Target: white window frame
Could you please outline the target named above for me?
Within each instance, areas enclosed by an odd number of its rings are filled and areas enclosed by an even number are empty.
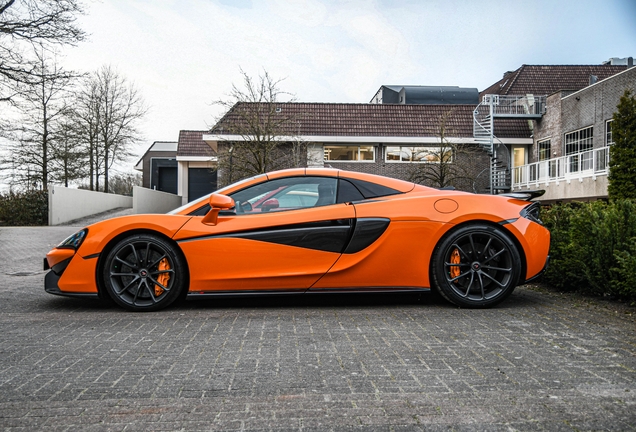
[[[398,145],[387,145],[384,150],[385,152],[384,159],[386,163],[440,163],[440,160],[412,160],[412,157],[415,152],[414,149],[420,149],[433,150],[428,153],[435,153],[439,154],[442,150],[442,146],[430,146],[424,145],[420,146]],[[401,159],[397,160],[393,159],[389,159],[389,149],[399,149],[396,151],[400,153],[408,153],[411,155],[409,160],[405,160]],[[454,154],[452,154],[452,148],[448,147],[449,151],[451,151],[451,159],[447,163],[453,163],[454,159]],[[405,149],[404,151],[401,149]],[[397,150],[390,150],[395,151]]]
[[[324,158],[324,162],[334,163],[375,163],[376,159],[376,146],[372,145],[357,145],[323,145]],[[348,159],[344,160],[340,159],[329,159],[328,154],[329,148],[353,148],[357,148],[357,159]],[[366,159],[364,160],[360,159],[360,148],[371,148],[372,150],[373,159]]]
[[[537,141],[537,161],[542,161],[549,160],[552,156],[552,152],[551,137],[547,137]],[[541,156],[541,145],[547,143],[550,145],[548,147],[547,158],[542,159]]]
[[[563,142],[564,150],[563,155],[570,155],[589,151],[594,148],[593,135],[593,126],[589,126],[570,132],[564,133],[564,138]],[[576,145],[576,151],[572,151],[568,152],[568,145]],[[581,139],[582,132],[586,131],[589,130],[589,135]],[[582,149],[582,143],[586,143],[589,139],[589,147]],[[576,139],[568,143],[568,137],[576,135]]]
[[[613,119],[610,119],[605,121],[605,136],[604,138],[605,142],[605,146],[609,146],[613,144],[614,144],[613,137],[612,129],[611,128],[613,121]]]

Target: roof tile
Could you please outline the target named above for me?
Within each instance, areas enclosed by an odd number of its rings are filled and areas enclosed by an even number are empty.
[[[280,114],[289,117],[288,128],[278,133],[305,136],[341,136],[345,137],[358,136],[399,137],[438,137],[441,118],[450,110],[450,115],[447,121],[446,137],[473,137],[473,120],[472,115],[475,105],[422,105],[376,104],[314,103],[277,103],[275,107],[280,108]],[[216,134],[233,134],[245,124],[242,116],[249,110],[262,113],[267,111],[268,107],[267,103],[237,103],[209,132]],[[496,135],[501,138],[514,137],[529,137],[530,133],[527,122],[522,120],[506,120],[496,122]]]
[[[568,90],[577,91],[589,85],[590,75],[596,76],[599,81],[626,70],[629,66],[609,65],[522,65],[519,69],[505,74],[503,78],[484,90],[480,94],[518,95],[532,94],[537,95],[548,95],[561,90]]]
[[[206,131],[181,130],[179,133],[177,156],[214,156],[215,154],[214,150],[205,142],[202,139],[203,134],[208,132]]]

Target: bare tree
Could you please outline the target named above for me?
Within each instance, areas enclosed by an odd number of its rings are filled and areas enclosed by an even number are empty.
[[[147,112],[143,99],[137,88],[113,68],[109,66],[104,66],[87,78],[78,96],[76,107],[76,133],[86,145],[86,152],[88,159],[90,182],[90,189],[100,190],[99,180],[102,175],[104,180],[103,191],[109,193],[109,170],[116,162],[123,161],[132,155],[130,148],[140,137],[137,125]]]
[[[77,92],[72,113],[74,119],[73,126],[73,134],[79,138],[84,148],[84,153],[86,157],[86,174],[89,180],[89,190],[99,190],[99,177],[101,174],[96,160],[101,160],[98,156],[99,114],[100,114],[99,103],[99,95],[97,82],[89,77],[85,77],[82,85]]]
[[[223,150],[219,149],[219,174],[224,177],[224,183],[230,183],[239,179],[267,172],[272,170],[295,166],[301,166],[306,163],[306,151],[302,151],[304,144],[298,140],[298,123],[293,112],[285,110],[281,98],[286,98],[285,103],[294,101],[293,96],[280,90],[281,79],[274,79],[265,71],[255,80],[241,69],[240,72],[243,78],[243,88],[233,85],[228,99],[214,102],[227,110],[225,114],[212,129],[212,133],[227,134],[241,137],[237,140],[229,141]]]
[[[39,59],[31,55],[33,51],[38,52],[50,50],[55,46],[66,45],[73,45],[84,39],[85,34],[76,24],[77,15],[84,13],[79,0],[0,0],[0,102],[11,102],[18,93],[15,85],[37,85],[40,81]]]
[[[49,58],[43,49],[33,55],[38,61],[31,71],[30,85],[17,86],[17,96],[13,102],[19,118],[3,131],[3,135],[9,140],[8,153],[2,162],[2,167],[9,170],[9,183],[34,188],[47,189],[53,178],[57,177],[54,164],[56,157],[63,156],[63,151],[60,147],[63,137],[62,124],[69,112],[66,102],[73,79],[73,75],[65,72],[58,64],[54,56]]]
[[[433,187],[440,188],[452,187],[463,190],[472,190],[472,184],[476,176],[474,159],[483,155],[474,145],[451,142],[448,137],[452,136],[453,132],[450,126],[450,120],[453,114],[452,109],[441,115],[438,124],[438,132],[439,144],[426,149],[425,154],[421,154],[417,157],[418,163],[413,163],[410,177],[411,181]]]
[[[75,131],[74,119],[72,113],[60,122],[56,139],[56,145],[53,149],[53,158],[52,162],[53,166],[52,174],[54,183],[62,183],[65,187],[69,187],[70,183],[85,178],[87,174],[86,165],[87,154],[85,149]]]
[[[122,195],[132,196],[134,186],[141,186],[142,182],[142,177],[141,173],[118,173],[112,176],[110,180],[110,189],[112,193]]]

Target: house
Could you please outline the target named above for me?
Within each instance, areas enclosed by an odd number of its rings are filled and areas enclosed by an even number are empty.
[[[178,187],[176,193],[182,197],[183,205],[217,189],[217,169],[216,171],[217,160],[216,153],[202,138],[206,131],[196,130],[181,130],[179,133],[178,146],[176,154]]]
[[[172,193],[177,193],[177,162],[176,158],[177,152],[177,142],[167,141],[155,141],[142,156],[134,167],[137,170],[142,172],[142,187]]]
[[[518,187],[523,169],[519,168],[530,163],[534,155],[538,155],[538,147],[535,130],[538,125],[551,122],[553,117],[548,111],[553,112],[555,108],[547,100],[547,96],[559,92],[563,94],[573,93],[626,70],[631,67],[627,61],[623,62],[613,59],[601,65],[524,65],[514,71],[505,73],[503,78],[480,93],[480,103],[476,108],[474,114],[474,127],[476,139],[484,146],[490,149],[491,158],[491,186],[493,190],[508,191]],[[533,137],[524,145],[506,145],[498,139],[499,130],[506,124],[521,119],[526,122],[526,130],[524,136]],[[550,200],[552,195],[548,194],[542,199]],[[544,122],[544,115],[548,116]],[[613,104],[612,110],[617,106]]]
[[[178,195],[182,197],[182,203],[185,204],[211,192],[217,189],[216,152],[202,140],[202,135],[208,131],[194,130],[180,130],[178,141],[157,141],[153,143],[139,160],[134,168],[142,173],[142,187],[153,189]]]
[[[621,97],[627,88],[636,94],[636,68],[631,67],[609,77],[593,79],[591,84],[577,91],[562,90],[554,92],[547,97],[545,114],[540,118],[533,121],[533,145],[528,149],[526,163],[513,168],[513,190],[543,189],[547,192],[541,199],[546,202],[607,198],[609,159],[609,148],[612,144],[612,118]]]
[[[403,179],[411,179],[415,171],[427,164],[438,164],[441,138],[440,124],[444,121],[444,140],[451,143],[472,146],[476,151],[455,162],[466,166],[471,173],[471,182],[462,185],[462,189],[484,192],[488,182],[487,176],[488,156],[478,145],[474,137],[472,119],[475,105],[353,104],[337,103],[277,103],[275,107],[276,115],[286,116],[290,119],[287,130],[282,130],[279,139],[288,142],[300,142],[306,144],[306,158],[304,162],[308,167],[331,167],[383,175]],[[236,133],[245,121],[244,112],[250,109],[264,111],[268,109],[263,104],[239,103],[218,122],[209,133],[203,134],[203,140],[213,148],[218,148],[219,157],[228,152],[234,142],[248,141],[254,138],[245,133]],[[523,137],[523,122],[505,124],[499,131],[500,138],[510,145],[531,144],[531,137]],[[224,175],[220,167],[219,177]]]

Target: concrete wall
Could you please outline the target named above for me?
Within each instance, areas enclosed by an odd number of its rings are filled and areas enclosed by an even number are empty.
[[[547,204],[562,201],[585,201],[606,198],[607,194],[608,179],[607,175],[601,175],[596,177],[574,178],[557,182],[531,184],[529,187],[515,188],[513,192],[528,190],[533,190],[542,189],[546,191],[545,194],[536,200]]]
[[[117,208],[130,208],[133,204],[133,198],[131,197],[100,192],[77,189],[73,189],[57,186],[51,186],[49,189],[49,225],[56,225]]]
[[[162,213],[166,213],[182,205],[182,197],[178,195],[136,186],[133,186],[133,192],[132,205],[134,214]]]

